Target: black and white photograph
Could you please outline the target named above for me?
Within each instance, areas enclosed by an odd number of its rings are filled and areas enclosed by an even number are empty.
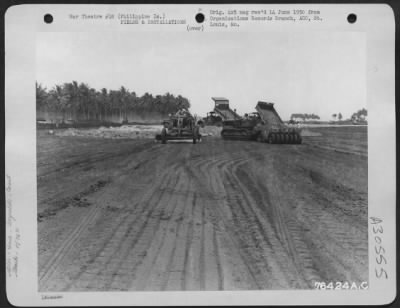
[[[359,33],[283,34],[205,34],[199,37],[186,34],[42,33],[37,38],[37,148],[39,288],[44,291],[225,290],[279,289],[313,289],[317,282],[341,281],[367,287],[368,277],[367,224],[368,160],[365,54],[364,35]]]
[[[371,210],[371,186],[370,177],[377,169],[370,153],[375,134],[370,127],[376,105],[371,105],[370,71],[370,47],[366,31],[346,29],[310,30],[300,25],[306,16],[312,24],[322,24],[325,16],[320,10],[275,9],[215,9],[211,7],[191,10],[192,15],[163,15],[162,10],[149,14],[133,10],[110,9],[107,14],[96,14],[84,9],[81,14],[65,12],[62,22],[89,23],[91,28],[64,29],[56,24],[59,16],[44,17],[49,28],[36,32],[32,40],[33,54],[34,117],[35,199],[34,251],[36,292],[62,298],[67,294],[158,291],[294,291],[310,290],[368,292],[372,279],[383,279],[389,272],[381,263],[386,260],[384,244],[376,239],[386,228],[384,219]],[[239,30],[249,22],[260,23],[261,17],[278,25],[272,30]],[[343,27],[349,27],[362,17],[343,15]],[[95,22],[113,22],[120,24],[94,31]],[[149,30],[153,23],[168,28],[164,31]],[[380,250],[381,267],[372,262]],[[288,30],[288,23],[299,24],[299,28]],[[375,238],[375,249],[370,243]]]

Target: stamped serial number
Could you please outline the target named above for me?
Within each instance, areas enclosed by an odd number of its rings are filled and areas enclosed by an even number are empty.
[[[346,282],[339,282],[341,281],[335,282],[321,282],[317,281],[314,285],[315,289],[322,290],[367,290],[368,288],[368,283],[366,282],[357,283],[353,282],[351,283],[344,281]]]

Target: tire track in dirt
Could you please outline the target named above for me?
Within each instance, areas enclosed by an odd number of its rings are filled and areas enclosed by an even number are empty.
[[[349,278],[360,277],[366,267],[361,266],[353,268],[346,260],[353,257],[364,259],[363,246],[354,242],[363,233],[357,226],[350,234],[331,224],[339,221],[342,214],[324,210],[323,205],[319,206],[307,195],[310,189],[298,188],[306,194],[298,201],[290,199],[282,188],[292,189],[291,182],[295,177],[287,179],[281,165],[278,148],[252,143],[244,143],[238,151],[227,150],[230,143],[224,143],[221,148],[213,147],[213,139],[208,147],[157,145],[137,156],[116,161],[115,165],[112,195],[102,196],[101,191],[92,197],[100,202],[82,220],[67,239],[60,247],[42,276],[41,289],[72,291],[195,290],[271,289],[312,288],[313,281],[328,278]],[[304,150],[294,146],[291,158],[304,154]],[[80,267],[70,268],[66,261],[75,259]],[[145,163],[149,167],[144,174],[142,168]],[[336,276],[329,275],[333,270],[341,274]],[[340,251],[340,259],[333,255]],[[307,226],[317,225],[312,231]],[[328,240],[331,245],[321,245]],[[69,277],[62,278],[70,270]],[[257,166],[262,166],[263,170],[257,170]]]
[[[224,274],[222,268],[220,250],[219,248],[221,245],[218,239],[218,237],[215,225],[214,224],[213,233],[213,244],[215,252],[215,256],[217,265],[218,279],[218,290],[224,290]]]
[[[251,209],[257,224],[266,241],[271,243],[273,252],[276,256],[276,259],[282,269],[282,274],[286,276],[286,281],[295,281],[295,276],[300,285],[307,281],[310,285],[318,276],[312,271],[312,267],[308,266],[309,270],[306,272],[303,271],[305,264],[310,261],[304,256],[302,247],[296,245],[295,243],[301,243],[299,233],[289,233],[285,223],[284,224],[281,212],[282,204],[279,202],[272,203],[269,198],[270,191],[276,191],[276,189],[273,178],[268,181],[270,188],[264,187],[264,189],[257,185],[256,181],[252,179],[246,174],[240,171],[240,176],[242,180],[246,179],[246,186],[251,187],[263,192],[267,199],[263,206],[272,208],[273,217],[266,219],[265,214],[261,207],[252,197],[254,194],[245,187],[239,179],[237,173],[237,169],[233,173],[238,186],[240,186],[247,203]],[[292,262],[294,266],[287,267]],[[282,259],[287,259],[283,263]],[[241,168],[238,165],[236,169]],[[271,230],[270,227],[276,227]]]
[[[84,281],[89,281],[89,276],[91,276],[90,279],[93,279],[94,275],[90,275],[84,279],[82,279],[82,276],[86,275],[90,269],[97,268],[98,266],[96,259],[99,255],[103,251],[108,247],[107,244],[114,238],[117,233],[120,234],[128,235],[132,229],[125,229],[129,226],[133,224],[131,220],[126,219],[121,222],[113,231],[110,235],[109,239],[104,242],[105,245],[90,259],[89,260],[89,269],[87,265],[82,266],[82,269],[72,282],[63,289],[68,290],[73,286],[75,281],[81,281],[80,287],[77,289],[93,289],[99,287],[97,283],[91,284]],[[65,241],[61,246],[63,249],[62,253],[58,254],[59,256],[63,255],[63,258],[69,256],[68,249],[69,251],[69,246],[73,246],[75,243],[77,238],[82,238],[81,233],[84,233],[85,221],[83,221],[80,228],[79,227],[80,232],[74,238],[69,241],[70,243],[69,245],[65,245]],[[176,193],[176,183],[172,185],[162,185],[166,183],[166,178],[160,178],[158,187],[154,189],[153,194],[160,190],[162,194],[168,193],[168,186],[174,187],[174,190],[170,191],[170,193]],[[202,224],[202,231],[203,236],[201,237],[202,243],[201,253],[202,257],[201,259],[203,263],[205,258],[204,254],[205,248],[204,249],[205,231],[204,227],[206,220],[205,213],[203,206],[201,226]],[[129,189],[130,184],[125,184],[124,180],[118,180],[120,186],[121,184],[120,190],[123,191],[126,189]],[[110,251],[121,251],[125,245],[120,242],[118,248],[110,247]],[[135,162],[127,163],[128,170],[137,165]],[[178,172],[174,168],[174,166],[171,166],[170,170],[165,172],[165,174],[169,174],[171,170],[174,170],[175,175]],[[54,268],[57,268],[60,263],[58,259],[54,264]],[[205,286],[205,277],[201,278],[203,289]],[[113,283],[108,282],[105,286],[105,288],[111,287]],[[127,205],[122,208],[118,208],[118,210],[127,210]],[[121,264],[115,265],[115,261],[113,266],[117,269],[121,266],[119,265]],[[179,190],[184,192],[188,190],[183,187]],[[193,222],[188,230],[193,231]],[[111,261],[107,261],[106,264],[107,268],[110,264],[111,266]],[[194,234],[186,236],[191,240],[193,240],[189,238],[193,237]],[[193,203],[196,204],[196,199],[199,200],[197,197],[195,197]],[[115,259],[116,255],[114,254],[110,259]],[[160,195],[160,200],[163,200],[163,195]],[[120,253],[119,256],[125,255],[125,253]],[[200,273],[204,273],[204,270],[201,269]],[[129,172],[123,172],[124,176]],[[96,264],[91,267],[90,264]],[[139,217],[142,212],[139,212]],[[204,269],[205,265],[201,266]],[[126,251],[130,251],[127,248]],[[121,195],[121,200],[123,199]],[[131,214],[133,212],[128,212]],[[72,233],[75,234],[75,231]]]
[[[114,160],[117,158],[123,158],[139,152],[139,151],[143,152],[145,151],[150,152],[159,149],[161,145],[148,142],[144,145],[148,147],[143,149],[141,147],[128,151],[108,153],[103,153],[103,152],[91,154],[89,158],[82,159],[80,160],[74,161],[68,164],[64,164],[62,167],[53,169],[46,173],[42,173],[38,175],[38,179],[45,177],[53,173],[57,173],[70,168],[86,166],[88,164],[99,163],[103,163],[108,160]],[[76,155],[78,158],[82,155]],[[71,158],[74,156],[70,156]]]
[[[68,251],[71,249],[74,243],[81,235],[85,230],[86,232],[87,225],[91,224],[95,219],[99,211],[99,207],[94,206],[92,210],[84,217],[73,231],[67,238],[59,247],[52,257],[47,263],[46,267],[42,270],[39,277],[39,281],[40,289],[46,284],[50,277],[55,271]]]
[[[298,187],[304,185],[298,182],[293,187],[301,191],[289,194],[275,193],[273,202],[278,205],[276,219],[284,227],[283,232],[283,241],[292,245],[290,249],[297,251],[300,258],[297,267],[307,274],[307,278],[309,287],[313,287],[313,282],[327,280],[335,280],[339,281],[347,279],[351,281],[357,280],[359,276],[354,274],[354,270],[358,270],[365,273],[365,267],[360,268],[356,265],[349,265],[355,256],[350,254],[345,248],[341,249],[337,246],[347,246],[347,250],[354,245],[359,246],[360,239],[364,238],[366,233],[345,232],[347,228],[355,229],[352,225],[346,225],[343,219],[338,216],[339,211],[331,212],[323,208],[319,202],[315,202],[318,190],[323,186],[314,186],[312,192],[312,198],[306,201],[298,200],[300,199],[292,200],[286,198],[291,195],[299,195],[302,191],[304,198],[309,190],[307,187]],[[281,175],[278,182],[271,178],[267,181],[273,185],[269,189],[273,189],[276,193],[281,191],[274,185],[286,185],[290,191],[290,178],[287,179]],[[279,174],[285,170],[283,166],[292,169],[291,176],[295,176],[294,170],[296,169],[278,160],[277,167],[272,166],[271,170],[276,169],[272,174]],[[286,208],[290,204],[296,205],[294,211]],[[362,259],[367,259],[367,254],[359,258]],[[340,259],[336,258],[340,255]],[[292,239],[291,241],[286,238]]]
[[[166,190],[171,197],[168,202],[162,201],[165,205],[163,214],[159,218],[161,225],[157,232],[153,232],[153,237],[147,240],[152,243],[148,249],[148,258],[145,259],[142,266],[137,271],[137,275],[138,279],[134,280],[129,287],[130,290],[145,290],[148,285],[158,290],[162,289],[166,279],[168,279],[168,266],[171,262],[171,255],[175,249],[176,231],[179,226],[176,221],[183,212],[182,202],[178,202],[177,196],[172,193],[168,190]],[[176,182],[171,186],[181,188],[184,183],[182,180],[182,175],[178,173]]]
[[[228,200],[223,200],[216,204],[212,209],[213,210],[215,219],[223,223],[221,229],[227,232],[222,233],[222,236],[228,241],[225,243],[228,248],[227,254],[233,254],[237,256],[234,260],[234,267],[224,270],[229,273],[229,276],[235,276],[232,272],[239,268],[241,275],[250,276],[245,279],[248,280],[251,276],[251,280],[248,283],[258,289],[262,289],[263,285],[264,277],[261,273],[257,264],[256,259],[254,259],[252,254],[249,253],[247,249],[249,245],[248,241],[242,239],[241,236],[246,230],[242,229],[237,218],[237,212],[229,205],[232,199],[235,203],[239,196],[230,196]],[[232,283],[230,280],[225,283]],[[236,276],[236,281],[239,277]],[[228,190],[226,194],[229,194]],[[228,276],[227,274],[223,276]]]
[[[192,193],[188,193],[184,203],[184,207],[179,217],[175,219],[176,225],[175,229],[176,229],[174,242],[173,246],[174,246],[167,266],[165,278],[163,282],[161,290],[184,290],[185,284],[185,267],[187,264],[187,257],[192,234],[192,229],[193,227],[190,215],[192,211],[191,207],[194,199]]]
[[[183,270],[181,284],[181,290],[187,290],[188,280],[189,264],[189,257],[190,249],[192,245],[194,233],[194,226],[193,228],[194,220],[194,213],[195,207],[197,200],[196,194],[194,194],[192,198],[191,207],[191,211],[190,219],[188,223],[188,227],[186,235],[185,251],[184,252]]]
[[[99,281],[93,281],[92,277],[85,277],[81,279],[86,271],[81,271],[75,281],[83,280],[83,284],[77,289],[86,288],[94,288],[108,290],[112,283],[112,278],[117,272],[133,245],[137,243],[139,237],[143,234],[151,216],[157,210],[162,211],[162,209],[158,209],[164,196],[163,192],[154,193],[158,189],[149,189],[142,199],[139,203],[140,207],[133,212],[129,214],[128,219],[121,223],[118,227],[108,238],[104,243],[102,249],[98,251],[93,259],[89,262],[96,276],[103,276],[103,285],[99,286]],[[173,178],[166,171],[165,174],[159,178],[158,183],[155,183],[154,187],[167,183]],[[101,255],[102,251],[107,257],[105,263]],[[102,272],[105,267],[108,272]],[[157,224],[154,228],[157,228]],[[72,287],[72,285],[67,288]]]
[[[312,191],[305,185],[298,185],[295,187],[303,192],[303,200],[298,200],[296,215],[293,215],[292,219],[297,226],[315,226],[306,233],[310,235],[315,241],[310,242],[310,240],[305,241],[308,250],[313,251],[314,262],[319,263],[317,268],[327,276],[353,281],[357,280],[362,281],[368,279],[365,275],[365,265],[358,260],[368,260],[367,239],[367,221],[363,222],[357,218],[366,215],[360,212],[346,211],[341,210],[342,206],[347,207],[355,202],[354,196],[346,196],[346,192],[340,189],[336,190],[334,186],[331,182],[336,182],[335,178],[328,178],[324,176],[314,181],[311,178]],[[347,202],[342,205],[342,194]],[[351,193],[357,198],[358,190]],[[332,267],[331,271],[323,271],[328,267]],[[325,262],[325,266],[321,266],[324,260],[331,260]],[[319,249],[315,249],[315,244],[319,245]],[[320,243],[329,243],[329,245],[323,245]],[[330,193],[330,200],[326,195]],[[321,151],[316,154],[322,155]],[[305,155],[302,151],[300,155]],[[361,203],[357,206],[362,207]],[[327,265],[329,262],[331,266]]]
[[[90,223],[93,223],[97,217],[99,213],[100,207],[96,205],[90,212],[73,231],[69,237],[64,242],[59,244],[59,252],[55,253],[52,260],[44,271],[45,272],[42,276],[40,285],[42,286],[41,288],[45,285],[45,281],[49,280],[50,276],[54,273],[61,263],[62,259],[66,257],[78,239],[82,238]],[[117,228],[111,233],[112,237],[118,229]],[[72,285],[70,284],[63,289],[68,289]],[[76,279],[80,277],[80,275],[85,271],[81,271]],[[117,227],[122,227],[124,225],[122,224]],[[159,182],[163,181],[162,177]],[[104,243],[107,244],[107,241]],[[100,253],[99,252],[96,256]],[[167,175],[167,173],[164,174]],[[93,262],[93,260],[90,261]]]
[[[240,240],[241,238],[248,254],[254,261],[257,267],[257,270],[264,275],[268,275],[268,280],[264,278],[261,280],[264,286],[263,288],[272,288],[272,286],[280,286],[284,279],[277,279],[281,275],[278,271],[280,267],[275,256],[276,250],[278,249],[277,244],[270,242],[273,237],[273,232],[272,228],[268,228],[268,235],[267,237],[265,228],[254,214],[247,199],[240,190],[238,183],[233,179],[232,174],[228,174],[226,180],[227,191],[231,191],[231,194],[236,193],[237,197],[237,201],[228,203],[232,210],[233,217],[235,224],[242,230],[242,234],[238,236]]]
[[[214,206],[211,207],[212,218],[215,224],[219,226],[220,236],[223,240],[220,247],[221,249],[225,250],[225,264],[228,265],[226,269],[221,269],[225,272],[224,276],[231,278],[224,281],[228,289],[241,289],[243,288],[242,284],[244,283],[246,289],[262,289],[262,282],[264,277],[261,274],[252,255],[246,251],[247,243],[240,239],[240,235],[243,231],[236,224],[235,217],[229,204],[231,200],[237,201],[237,197],[231,197],[221,200]],[[215,176],[216,184],[219,188],[221,190],[225,189],[225,182],[221,176]],[[224,192],[228,195],[228,192]]]
[[[225,170],[229,168],[229,166],[242,162],[246,162],[249,158],[238,157],[240,158],[233,159],[225,154],[218,157],[214,156],[212,158],[219,158],[212,161],[201,160],[200,162],[194,162],[194,167],[200,169],[203,176],[207,176],[207,171],[219,169],[223,169]],[[213,234],[212,243],[213,241],[216,258],[216,263],[218,274],[219,279],[218,288],[223,290],[223,284],[224,278],[223,270],[221,265],[219,249],[220,245],[217,241],[217,233],[216,228],[217,224],[214,222]],[[217,174],[213,174],[209,176],[209,181],[210,185],[206,188],[212,192],[210,193],[216,193],[215,188],[220,187],[218,190],[221,191],[222,187],[217,185]],[[254,274],[257,270],[253,271],[249,270],[254,278]],[[229,198],[224,199],[235,199],[235,197],[229,196]],[[221,217],[226,215],[218,213]],[[221,205],[215,204],[216,208]],[[248,262],[249,264],[254,263],[252,262]],[[199,180],[201,184],[201,179],[199,179]]]
[[[44,268],[39,268],[39,280],[38,278],[39,289],[46,285],[46,284],[59,267],[65,257],[74,246],[76,242],[82,235],[86,231],[88,226],[92,225],[96,219],[99,215],[101,207],[96,204],[95,205],[91,204],[92,208],[86,213],[74,228],[70,234],[58,246],[57,250],[53,254],[50,259],[46,261]],[[95,193],[101,196],[105,194],[104,189],[102,190],[91,191],[91,194]]]
[[[242,192],[237,194],[237,198],[233,198],[233,200],[237,199],[238,200],[242,199],[244,195],[245,198],[251,194],[247,191],[243,191],[243,189],[242,188]],[[248,159],[244,160],[240,161],[242,162],[232,161],[230,163],[234,164],[234,168],[238,168],[241,164],[247,163]],[[242,207],[241,209],[243,213],[246,212],[245,208],[248,207],[248,208],[252,208],[251,204],[255,203],[248,200],[247,201],[247,206]],[[263,224],[259,222],[257,223],[256,219],[256,224],[258,224],[258,225],[261,230],[261,233],[264,234],[269,233],[267,234],[272,234],[271,230],[269,230],[269,232],[262,231],[262,228]],[[227,174],[228,179],[233,177],[232,173]],[[260,213],[256,213],[258,214],[253,214],[253,217],[260,217]],[[236,177],[236,182],[240,185],[241,181],[237,178]],[[226,165],[225,168],[225,173],[227,169],[226,167],[230,164],[223,164],[221,165]],[[265,241],[268,242],[268,238],[264,238]],[[230,184],[234,186],[232,183]],[[236,222],[239,223],[239,221]],[[276,249],[276,247],[273,248]],[[252,227],[251,225],[250,228]]]
[[[289,254],[294,256],[294,260],[297,271],[306,282],[307,280],[307,286],[311,288],[313,287],[315,281],[321,281],[325,277],[323,269],[329,267],[328,262],[321,263],[317,258],[318,253],[312,247],[313,243],[308,238],[307,232],[308,230],[306,226],[311,224],[299,224],[296,220],[297,215],[294,212],[286,213],[285,206],[281,201],[278,194],[274,193],[274,198],[274,218],[281,241],[287,248]],[[279,191],[277,186],[279,184],[271,178],[269,178],[270,187],[265,187],[265,190]],[[284,204],[290,204],[294,202],[286,200]],[[322,221],[315,221],[314,223],[320,225]],[[311,217],[318,217],[315,212]],[[281,170],[282,164],[279,164]],[[276,174],[276,172],[271,172],[272,174]],[[286,184],[280,183],[281,186]],[[344,239],[343,236],[338,238]],[[273,170],[272,166],[269,170]],[[332,219],[330,223],[332,226]]]

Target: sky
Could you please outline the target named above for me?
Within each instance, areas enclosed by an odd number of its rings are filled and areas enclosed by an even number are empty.
[[[366,47],[365,34],[356,32],[232,32],[226,33],[206,32],[44,32],[37,35],[36,61],[36,80],[50,90],[55,84],[74,81],[87,83],[94,88],[120,89],[121,85],[140,96],[147,92],[154,95],[170,93],[187,97],[191,104],[191,112],[202,116],[213,109],[212,97],[228,97],[232,109],[236,108],[239,114],[255,111],[255,106],[259,100],[275,103],[275,108],[284,120],[289,119],[292,113],[313,113],[318,115],[324,120],[332,119],[332,114],[341,112],[344,118],[349,118],[351,114],[366,106]]]

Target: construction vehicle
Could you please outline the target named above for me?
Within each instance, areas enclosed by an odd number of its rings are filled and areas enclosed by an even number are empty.
[[[223,120],[221,116],[216,113],[215,111],[210,111],[212,112],[208,112],[206,117],[204,118],[203,118],[205,125],[214,126],[222,126],[222,124]]]
[[[228,120],[223,122],[223,128],[221,132],[222,138],[226,139],[249,140],[257,140],[261,136],[260,132],[256,128],[262,121],[258,113],[254,112],[254,113],[247,114],[243,117],[239,119],[233,120]]]
[[[170,141],[175,142],[193,142],[194,145],[201,140],[201,135],[199,132],[199,125],[197,125],[195,119],[189,112],[185,110],[186,111],[179,111],[174,115],[171,114],[169,118],[162,121],[163,127],[161,133],[156,135],[155,139],[163,144],[164,144]]]
[[[259,101],[256,106],[257,111],[246,115],[242,119],[224,121],[221,133],[222,138],[229,139],[256,140],[260,142],[267,142],[273,144],[275,143],[280,144],[300,144],[302,140],[299,129],[297,128],[286,126],[276,111],[273,103],[270,103]]]
[[[222,125],[223,120],[224,121],[231,120],[237,120],[241,118],[234,110],[230,109],[229,104],[229,100],[225,98],[221,97],[212,97],[212,101],[213,100],[215,104],[214,106],[214,110],[208,113],[207,112],[207,117],[203,119],[206,125],[214,125],[218,126]]]

